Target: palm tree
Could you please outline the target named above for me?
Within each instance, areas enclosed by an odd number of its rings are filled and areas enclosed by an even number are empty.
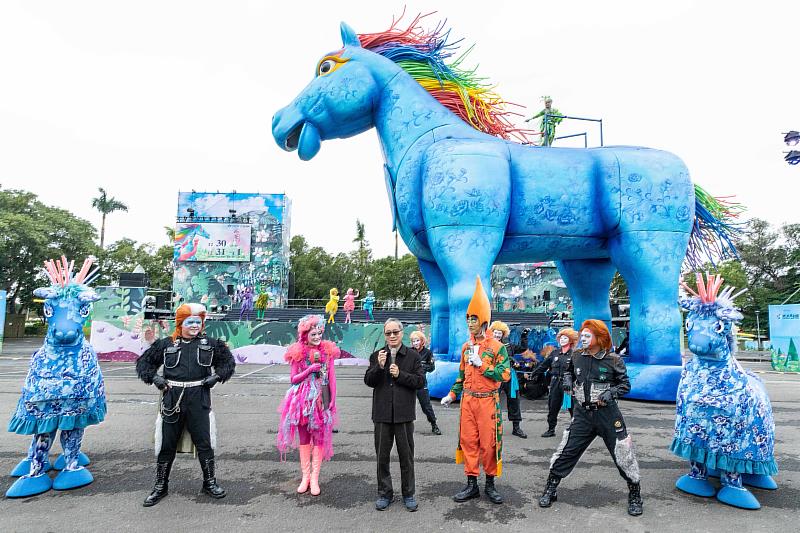
[[[105,221],[107,213],[108,214],[115,211],[128,211],[128,206],[112,197],[109,198],[104,188],[98,188],[100,196],[92,199],[92,207],[96,208],[102,215],[100,238],[100,246],[102,250],[104,246]]]

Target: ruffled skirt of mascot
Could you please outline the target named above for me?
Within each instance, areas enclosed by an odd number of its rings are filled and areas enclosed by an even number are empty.
[[[311,438],[311,445],[322,447],[324,460],[329,460],[333,455],[332,437],[334,428],[338,421],[335,405],[332,409],[324,407],[322,387],[319,380],[306,380],[289,388],[278,410],[281,416],[277,436],[277,447],[283,458],[289,449],[295,449],[299,445],[301,431],[307,432]]]
[[[716,495],[722,502],[739,507],[759,508],[758,502],[742,485],[771,489],[778,488],[771,476],[778,472],[774,456],[774,422],[770,402],[762,383],[757,377],[746,372],[735,363],[719,367],[701,365],[694,360],[686,365],[677,396],[675,434],[670,450],[678,456],[688,460],[692,467],[690,473],[677,480],[677,488],[695,495],[708,497]],[[723,489],[718,492],[707,480],[708,476],[721,475]]]

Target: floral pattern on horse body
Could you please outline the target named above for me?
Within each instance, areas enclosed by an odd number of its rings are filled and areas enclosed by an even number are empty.
[[[678,390],[674,436],[671,446],[673,453],[690,461],[690,473],[679,479],[675,486],[691,494],[709,497],[716,494],[719,500],[737,507],[754,509],[760,506],[757,500],[743,485],[771,489],[778,488],[771,476],[778,472],[774,456],[774,422],[770,401],[762,381],[753,373],[743,368],[733,355],[735,344],[733,325],[743,317],[733,304],[733,287],[719,292],[723,279],[710,274],[706,282],[697,274],[697,291],[683,284],[692,297],[681,300],[681,306],[688,311],[686,326],[689,348],[695,355],[684,368]],[[723,488],[719,492],[706,480],[710,472],[720,474]]]
[[[91,474],[85,467],[90,461],[80,450],[85,427],[103,422],[106,414],[106,404],[104,382],[95,351],[83,335],[83,325],[91,313],[92,305],[100,297],[87,285],[100,269],[90,272],[93,260],[88,258],[76,276],[72,265],[63,256],[60,261],[50,261],[44,264],[52,285],[34,290],[35,296],[45,299],[43,306],[48,325],[48,331],[44,344],[32,357],[20,398],[8,426],[10,432],[33,436],[26,458],[17,465],[11,475],[19,478],[6,492],[7,497],[28,497],[51,489],[66,490],[86,485],[94,481]],[[49,459],[49,450],[59,430],[63,455],[51,466]],[[46,472],[52,468],[62,472],[52,481]]]
[[[273,136],[282,150],[296,151],[302,161],[315,157],[325,139],[346,138],[376,127],[384,157],[384,176],[395,227],[416,258],[431,294],[432,349],[441,363],[428,381],[432,396],[446,394],[455,378],[462,342],[468,338],[464,318],[476,275],[489,280],[493,264],[555,260],[572,297],[576,323],[588,318],[611,320],[607,294],[613,274],[619,270],[628,282],[632,310],[629,365],[634,397],[672,401],[680,375],[680,317],[675,283],[691,242],[702,249],[705,236],[702,216],[710,212],[696,209],[698,200],[683,161],[668,152],[644,148],[623,146],[587,149],[529,147],[514,141],[525,136],[510,123],[510,115],[502,110],[501,99],[473,72],[459,67],[459,60],[447,62],[457,53],[442,26],[429,33],[417,27],[418,16],[407,30],[398,29],[396,23],[386,32],[358,35],[344,23],[340,25],[343,47],[320,58],[313,81],[288,105],[275,114],[272,124]]]

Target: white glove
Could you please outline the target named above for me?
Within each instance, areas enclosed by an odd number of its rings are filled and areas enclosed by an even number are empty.
[[[440,402],[442,406],[448,406],[454,401],[452,397],[448,394],[442,398]]]
[[[481,367],[483,363],[483,361],[480,355],[474,353],[470,355],[468,362],[472,365],[476,367]]]

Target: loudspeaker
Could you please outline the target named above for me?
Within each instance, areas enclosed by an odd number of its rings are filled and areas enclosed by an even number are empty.
[[[156,309],[166,309],[167,307],[167,295],[165,294],[157,294],[156,297],[156,301],[155,305]]]
[[[120,273],[119,279],[119,283],[120,287],[147,287],[149,283],[148,277],[146,273]]]
[[[548,290],[544,290],[543,293],[542,299],[545,301],[550,301],[550,291]]]
[[[229,296],[233,296],[234,294],[234,286],[232,285],[227,285],[226,289],[228,297]]]

